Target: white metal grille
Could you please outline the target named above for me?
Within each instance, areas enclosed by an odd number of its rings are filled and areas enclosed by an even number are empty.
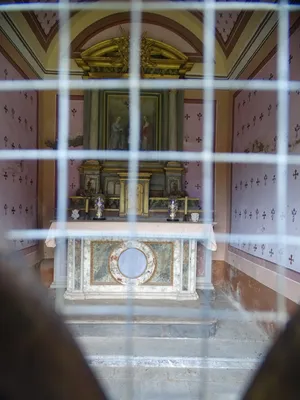
[[[216,233],[216,242],[231,243],[240,240],[262,243],[280,243],[298,245],[299,236],[287,235],[285,222],[280,219],[280,214],[285,210],[287,203],[287,190],[286,167],[291,164],[299,164],[299,155],[289,155],[286,133],[289,129],[289,91],[300,91],[300,82],[290,80],[288,63],[289,51],[289,12],[300,10],[299,6],[289,4],[284,0],[278,3],[248,2],[216,2],[212,0],[194,1],[155,2],[136,0],[129,2],[117,2],[107,1],[77,3],[61,0],[57,3],[43,3],[5,4],[0,6],[0,12],[37,11],[55,11],[59,13],[60,26],[59,35],[59,77],[54,80],[30,80],[0,81],[0,91],[39,90],[58,90],[59,95],[58,134],[58,150],[0,150],[0,160],[57,160],[58,170],[57,217],[58,225],[53,234],[56,239],[61,262],[65,256],[65,238],[86,237],[101,237],[101,232],[79,231],[70,231],[66,229],[67,212],[68,160],[100,159],[113,160],[129,160],[130,184],[129,193],[135,202],[136,185],[139,162],[143,160],[183,161],[201,161],[204,165],[203,174],[204,194],[203,201],[204,219],[208,219],[212,214],[213,182],[213,163],[234,163],[277,164],[277,199],[278,203],[277,222],[277,230],[272,234],[240,235]],[[204,79],[167,80],[163,79],[154,80],[140,79],[140,60],[139,53],[142,11],[155,11],[173,10],[195,10],[204,12]],[[278,50],[277,55],[278,79],[273,81],[259,80],[218,80],[214,78],[214,70],[215,12],[228,10],[274,11],[278,13]],[[70,55],[68,51],[70,40],[70,12],[84,10],[88,11],[99,10],[129,10],[131,14],[131,21],[136,23],[131,25],[130,60],[130,76],[128,80],[98,80],[94,81],[74,79],[69,79]],[[214,138],[214,90],[244,90],[277,91],[278,100],[277,123],[278,146],[276,154],[250,153],[215,153],[213,148]],[[144,89],[160,90],[167,89],[203,89],[204,99],[204,132],[202,152],[187,152],[161,151],[140,152],[138,142],[140,127],[140,101],[139,92]],[[69,119],[63,116],[69,115],[69,99],[70,91],[75,89],[85,90],[92,89],[130,89],[130,117],[131,123],[129,151],[81,150],[68,150]],[[170,316],[172,312],[177,316],[205,317],[240,320],[241,314],[232,311],[216,310],[189,310],[182,308],[173,310],[163,307],[134,307],[128,300],[128,307],[112,306],[72,306],[64,307],[62,296],[58,297],[58,306],[64,313],[111,315],[123,313],[128,315],[128,321],[132,318],[133,313],[138,314],[161,316]],[[277,295],[277,312],[241,313],[244,320],[258,320],[273,321],[274,317],[283,322],[286,318],[286,309],[284,297]],[[8,231],[9,239],[46,239],[48,230]],[[135,230],[136,214],[129,214],[130,230],[125,232],[110,232],[109,237],[137,237]],[[285,268],[278,266],[278,292],[283,292]],[[208,347],[204,346],[202,350],[203,356],[208,355]],[[150,237],[149,232],[142,232],[142,238]],[[181,234],[179,238],[192,238],[191,235]],[[155,238],[165,237],[162,233],[156,232]],[[197,240],[206,240],[205,236],[198,235]],[[176,237],[170,232],[169,238]],[[127,352],[130,356],[130,346]]]

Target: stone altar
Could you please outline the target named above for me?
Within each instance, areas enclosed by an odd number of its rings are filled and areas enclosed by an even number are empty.
[[[172,223],[157,221],[137,222],[136,229],[138,239],[122,237],[122,232],[129,231],[130,226],[127,221],[117,221],[95,222],[84,221],[72,222],[67,222],[67,230],[91,232],[91,238],[84,238],[68,239],[67,252],[67,266],[55,265],[55,280],[62,282],[67,279],[65,298],[71,300],[94,299],[117,299],[130,297],[145,299],[158,299],[191,300],[197,298],[196,287],[197,239],[184,239],[184,235],[199,236],[204,233],[207,239],[203,244],[210,252],[216,250],[216,244],[212,224],[181,223]],[[50,231],[56,228],[56,223],[52,222],[46,242],[47,247],[55,247],[55,241]],[[206,274],[211,276],[211,265],[206,262]],[[120,232],[120,237],[112,237],[112,233]],[[164,237],[155,238],[158,232]],[[98,239],[96,232],[102,232]],[[140,236],[145,233],[144,239]],[[183,235],[182,239],[177,238]]]

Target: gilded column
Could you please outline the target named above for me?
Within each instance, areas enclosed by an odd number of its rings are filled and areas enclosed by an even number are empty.
[[[91,94],[90,105],[90,122],[89,143],[89,149],[96,150],[98,149],[98,134],[99,112],[99,92],[94,90]]]
[[[169,93],[169,150],[172,151],[176,151],[177,149],[177,128],[176,124],[177,120],[177,104],[176,100],[177,94],[177,90],[170,90]]]

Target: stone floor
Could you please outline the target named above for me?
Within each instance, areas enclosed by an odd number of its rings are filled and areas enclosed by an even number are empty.
[[[218,321],[217,329],[214,336],[209,338],[185,337],[151,337],[135,335],[129,340],[123,335],[95,335],[91,336],[83,335],[75,336],[96,376],[107,391],[108,397],[113,400],[161,400],[172,399],[197,400],[201,399],[226,400],[239,399],[261,358],[270,344],[270,339],[253,323],[244,323],[241,318],[236,320]],[[232,305],[223,293],[217,292],[215,300],[209,303],[212,309],[223,310],[234,310]]]

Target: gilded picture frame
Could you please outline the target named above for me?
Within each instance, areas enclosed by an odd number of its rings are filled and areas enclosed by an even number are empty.
[[[100,112],[100,121],[102,121],[102,148],[108,150],[128,150],[130,141],[129,138],[130,127],[129,108],[129,95],[128,91],[104,91],[102,101],[99,105],[102,109]],[[140,129],[139,142],[140,150],[149,151],[157,151],[162,149],[161,137],[162,117],[162,93],[150,91],[142,91],[140,94],[140,106],[141,110],[140,117]]]

